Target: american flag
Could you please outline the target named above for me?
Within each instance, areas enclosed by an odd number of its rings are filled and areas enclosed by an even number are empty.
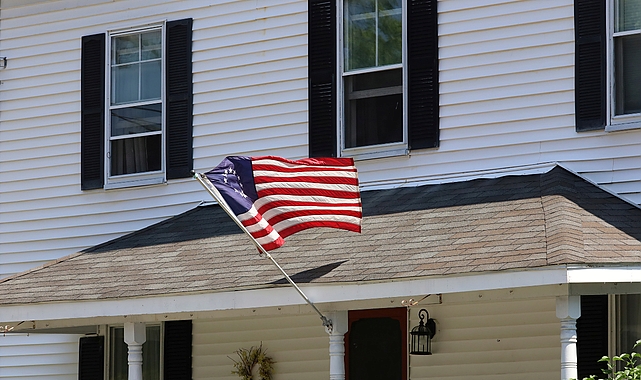
[[[351,158],[312,158],[295,161],[273,156],[252,157],[238,156],[229,156],[205,175],[221,194],[233,212],[250,233],[266,251],[282,246],[286,237],[302,230],[315,227],[325,227],[338,228],[357,232],[361,232],[362,209],[358,182],[357,171]]]

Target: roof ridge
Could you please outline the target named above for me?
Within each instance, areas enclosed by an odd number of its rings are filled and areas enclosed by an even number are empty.
[[[562,264],[570,261],[575,262],[585,257],[585,241],[581,218],[581,208],[571,198],[573,194],[577,194],[576,181],[583,179],[560,166],[558,167],[563,171],[553,170],[541,176],[540,189],[546,235],[546,260],[548,264]],[[573,260],[569,257],[577,257]]]

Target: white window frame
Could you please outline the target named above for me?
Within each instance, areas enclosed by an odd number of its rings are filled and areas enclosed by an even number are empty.
[[[612,294],[608,296],[610,314],[609,321],[609,352],[608,354],[610,357],[624,353],[630,353],[630,349],[622,346],[622,328],[624,327],[622,321],[622,313],[620,299],[622,296],[635,295],[639,295],[632,293],[630,294]],[[641,336],[633,338],[636,339],[641,339]],[[638,347],[636,352],[640,352]]]
[[[609,0],[606,4],[606,28],[607,32],[606,55],[606,99],[608,99],[606,102],[606,131],[610,132],[641,128],[641,113],[622,115],[615,115],[616,82],[614,66],[615,64],[614,47],[616,7],[616,0]],[[622,32],[615,35],[620,36],[634,34],[638,34],[635,32]]]
[[[112,325],[104,325],[105,344],[104,351],[105,354],[104,359],[105,359],[104,366],[104,379],[110,379],[111,361],[112,363],[111,352],[111,340],[112,328],[120,328],[124,329],[124,324],[114,324]],[[163,380],[164,376],[164,369],[163,365],[164,361],[164,353],[165,349],[164,345],[165,335],[164,323],[160,322],[161,323],[151,323],[145,324],[145,328],[155,326],[160,326],[160,348],[159,367],[160,365],[159,374],[159,380]]]
[[[349,157],[360,160],[409,155],[408,138],[408,97],[407,92],[408,88],[407,51],[407,0],[402,0],[402,63],[379,67],[353,70],[348,72],[344,71],[345,60],[344,51],[344,0],[338,0],[337,5],[337,60],[337,106],[337,150],[340,157]],[[345,102],[344,87],[345,77],[353,75],[389,70],[396,68],[402,68],[403,129],[403,138],[402,142],[380,144],[360,147],[345,148]]]
[[[166,21],[162,21],[140,27],[111,30],[108,33],[106,40],[105,79],[105,134],[104,138],[105,156],[105,184],[104,189],[113,189],[166,183],[166,78]],[[161,94],[160,101],[162,113],[161,120],[161,170],[158,171],[111,176],[111,138],[111,101],[112,93],[111,70],[112,38],[130,34],[137,34],[153,30],[161,30],[161,49],[162,53],[161,62],[161,86],[160,90]],[[158,101],[142,101],[127,104],[127,106],[137,105],[154,104]]]

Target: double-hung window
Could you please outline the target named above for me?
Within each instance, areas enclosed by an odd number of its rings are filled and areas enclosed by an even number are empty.
[[[608,0],[604,1],[582,0],[575,0],[575,99],[576,129],[580,131],[605,129],[611,131],[633,128],[641,128],[641,88],[638,84],[641,80],[641,0]]]
[[[107,157],[108,161],[108,184],[129,178],[134,174],[141,180],[140,174],[146,173],[149,179],[163,179],[163,135],[164,126],[162,89],[164,85],[163,74],[163,27],[110,35],[110,78]]]
[[[342,119],[342,148],[344,154],[357,153],[365,147],[378,146],[375,151],[387,150],[395,148],[406,150],[406,136],[404,127],[403,76],[403,17],[401,0],[345,0],[343,4],[343,60],[342,65],[344,117]]]
[[[360,159],[405,155],[410,150],[437,147],[439,143],[438,64],[437,1],[369,0],[309,0],[308,50],[309,57],[309,157],[328,156],[348,156]]]
[[[612,68],[611,83],[612,94],[611,115],[613,124],[634,121],[638,122],[641,128],[641,4],[641,0],[614,0],[614,7],[612,39]]]
[[[81,82],[81,186],[83,190],[143,185],[161,183],[167,180],[188,177],[193,166],[192,127],[193,112],[192,77],[192,19],[182,19],[136,29],[122,30],[82,37]]]

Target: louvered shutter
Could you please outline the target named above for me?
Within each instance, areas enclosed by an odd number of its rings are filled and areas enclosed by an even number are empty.
[[[607,295],[591,295],[587,296],[581,296],[581,316],[577,321],[577,343],[578,365],[578,378],[582,379],[591,375],[603,376],[601,369],[605,368],[604,363],[598,363],[597,361],[608,354],[608,300]]]
[[[336,72],[337,68],[336,45],[336,0],[310,0],[308,15],[308,54],[309,60],[308,64],[309,130],[309,157],[337,157],[337,138],[336,114],[337,110],[336,93]]]
[[[574,4],[575,38],[575,103],[576,131],[583,131],[601,129],[605,127],[606,103],[606,55],[605,0],[576,0]]]
[[[105,100],[105,33],[82,37],[81,67],[81,189],[86,190],[102,188],[104,184],[104,159],[105,117],[104,112]]]
[[[408,60],[407,64],[408,76],[408,123],[409,145],[410,149],[432,148],[439,146],[439,76],[438,53],[438,23],[437,0],[408,0],[407,38]]]
[[[79,357],[78,380],[100,380],[104,378],[104,336],[92,336],[90,337],[83,337],[79,339]]]
[[[167,88],[166,101],[166,155],[167,179],[185,178],[190,176],[190,172],[193,168],[193,148],[192,144],[193,128],[193,94],[192,71],[192,18],[167,22],[167,29],[166,83]]]
[[[192,380],[192,320],[185,320],[183,321],[176,321],[166,322],[164,328],[164,361],[163,365],[164,369],[164,379],[173,380]]]

